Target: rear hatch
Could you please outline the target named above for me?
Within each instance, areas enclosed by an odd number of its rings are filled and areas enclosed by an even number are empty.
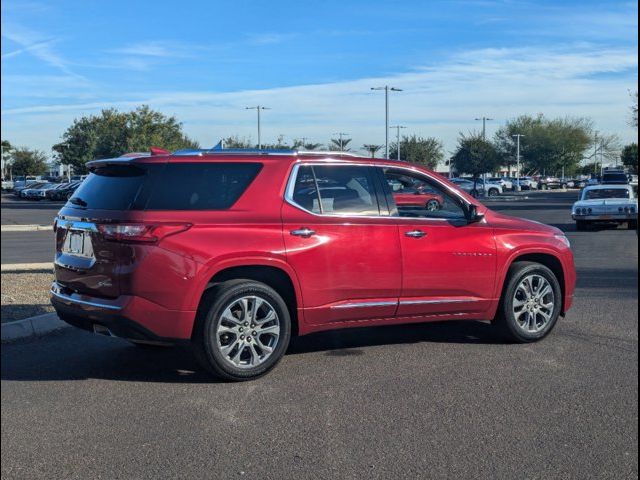
[[[55,266],[56,280],[59,286],[72,292],[106,298],[115,298],[121,294],[121,284],[127,274],[127,266],[132,266],[136,261],[137,248],[135,244],[114,241],[103,233],[104,226],[123,222],[129,219],[136,200],[149,174],[149,170],[135,165],[125,164],[121,165],[106,165],[95,170],[76,191],[61,211],[56,221],[56,247]]]
[[[73,194],[56,219],[56,244],[55,267],[56,281],[63,291],[96,297],[113,298],[131,293],[131,280],[136,268],[164,237],[182,232],[191,227],[189,211],[227,209],[236,201],[259,172],[261,164],[225,162],[171,163],[165,157],[147,161],[137,161],[130,159],[103,160],[92,163],[92,172]]]

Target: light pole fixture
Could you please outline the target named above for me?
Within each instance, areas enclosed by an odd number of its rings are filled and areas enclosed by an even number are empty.
[[[525,136],[522,134],[515,134],[511,137],[516,138],[517,144],[517,153],[516,157],[517,161],[516,182],[516,190],[521,192],[520,177],[520,138]]]
[[[400,144],[400,131],[401,129],[405,129],[408,127],[399,125],[395,125],[388,128],[395,129],[396,129],[397,147],[397,160],[399,161],[401,160],[400,149],[401,151]]]
[[[486,123],[487,121],[491,121],[495,120],[493,118],[485,117],[484,116],[480,118],[475,118],[476,121],[482,121],[482,136],[483,140],[486,140]]]
[[[388,159],[389,157],[389,92],[392,91],[399,92],[404,90],[397,88],[386,85],[379,87],[372,87],[371,90],[385,90],[385,158]]]
[[[245,107],[246,110],[256,110],[257,112],[257,118],[258,140],[258,147],[259,151],[262,147],[261,140],[261,110],[267,110],[271,108],[258,105],[257,106],[251,107]]]

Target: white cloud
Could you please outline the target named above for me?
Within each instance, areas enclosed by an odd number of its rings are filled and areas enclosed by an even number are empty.
[[[168,114],[175,114],[184,124],[186,132],[204,145],[213,145],[223,136],[234,134],[255,137],[255,116],[243,107],[260,104],[273,108],[263,113],[263,141],[273,141],[281,133],[287,138],[307,137],[312,141],[326,143],[334,132],[343,131],[350,133],[356,148],[365,143],[382,143],[384,139],[384,101],[382,92],[371,92],[369,87],[387,84],[405,89],[391,97],[391,122],[408,126],[404,132],[442,138],[449,151],[453,149],[458,132],[481,127],[472,119],[485,115],[496,119],[489,126],[489,134],[501,123],[520,114],[542,112],[548,116],[590,116],[599,130],[617,134],[625,141],[631,141],[637,133],[626,124],[630,100],[627,92],[637,84],[637,48],[595,48],[575,47],[560,50],[538,49],[489,49],[472,51],[453,56],[443,63],[388,77],[367,78],[333,83],[234,92],[180,91],[158,92],[149,95],[121,94],[77,104],[37,104],[26,107],[2,109],[2,136],[18,144],[28,144],[47,150],[74,118],[110,107],[126,109],[145,103]]]

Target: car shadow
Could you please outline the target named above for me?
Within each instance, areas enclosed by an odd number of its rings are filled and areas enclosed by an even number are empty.
[[[2,345],[1,377],[3,381],[49,381],[99,379],[136,382],[177,383],[217,383],[224,382],[209,375],[198,363],[191,349],[186,346],[178,346],[171,348],[140,348],[120,339],[108,338],[74,329],[66,329],[35,341]],[[348,356],[363,355],[368,347],[383,345],[406,344],[423,342],[485,344],[498,344],[503,342],[494,332],[490,325],[482,322],[470,322],[453,321],[433,323],[347,329],[317,333],[292,339],[286,355],[298,355],[323,351],[328,356]]]

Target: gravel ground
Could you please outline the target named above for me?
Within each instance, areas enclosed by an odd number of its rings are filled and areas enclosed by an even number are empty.
[[[53,309],[49,301],[49,291],[53,277],[52,271],[38,271],[34,272],[1,273],[1,319],[2,323],[26,318],[36,315],[52,312]]]

